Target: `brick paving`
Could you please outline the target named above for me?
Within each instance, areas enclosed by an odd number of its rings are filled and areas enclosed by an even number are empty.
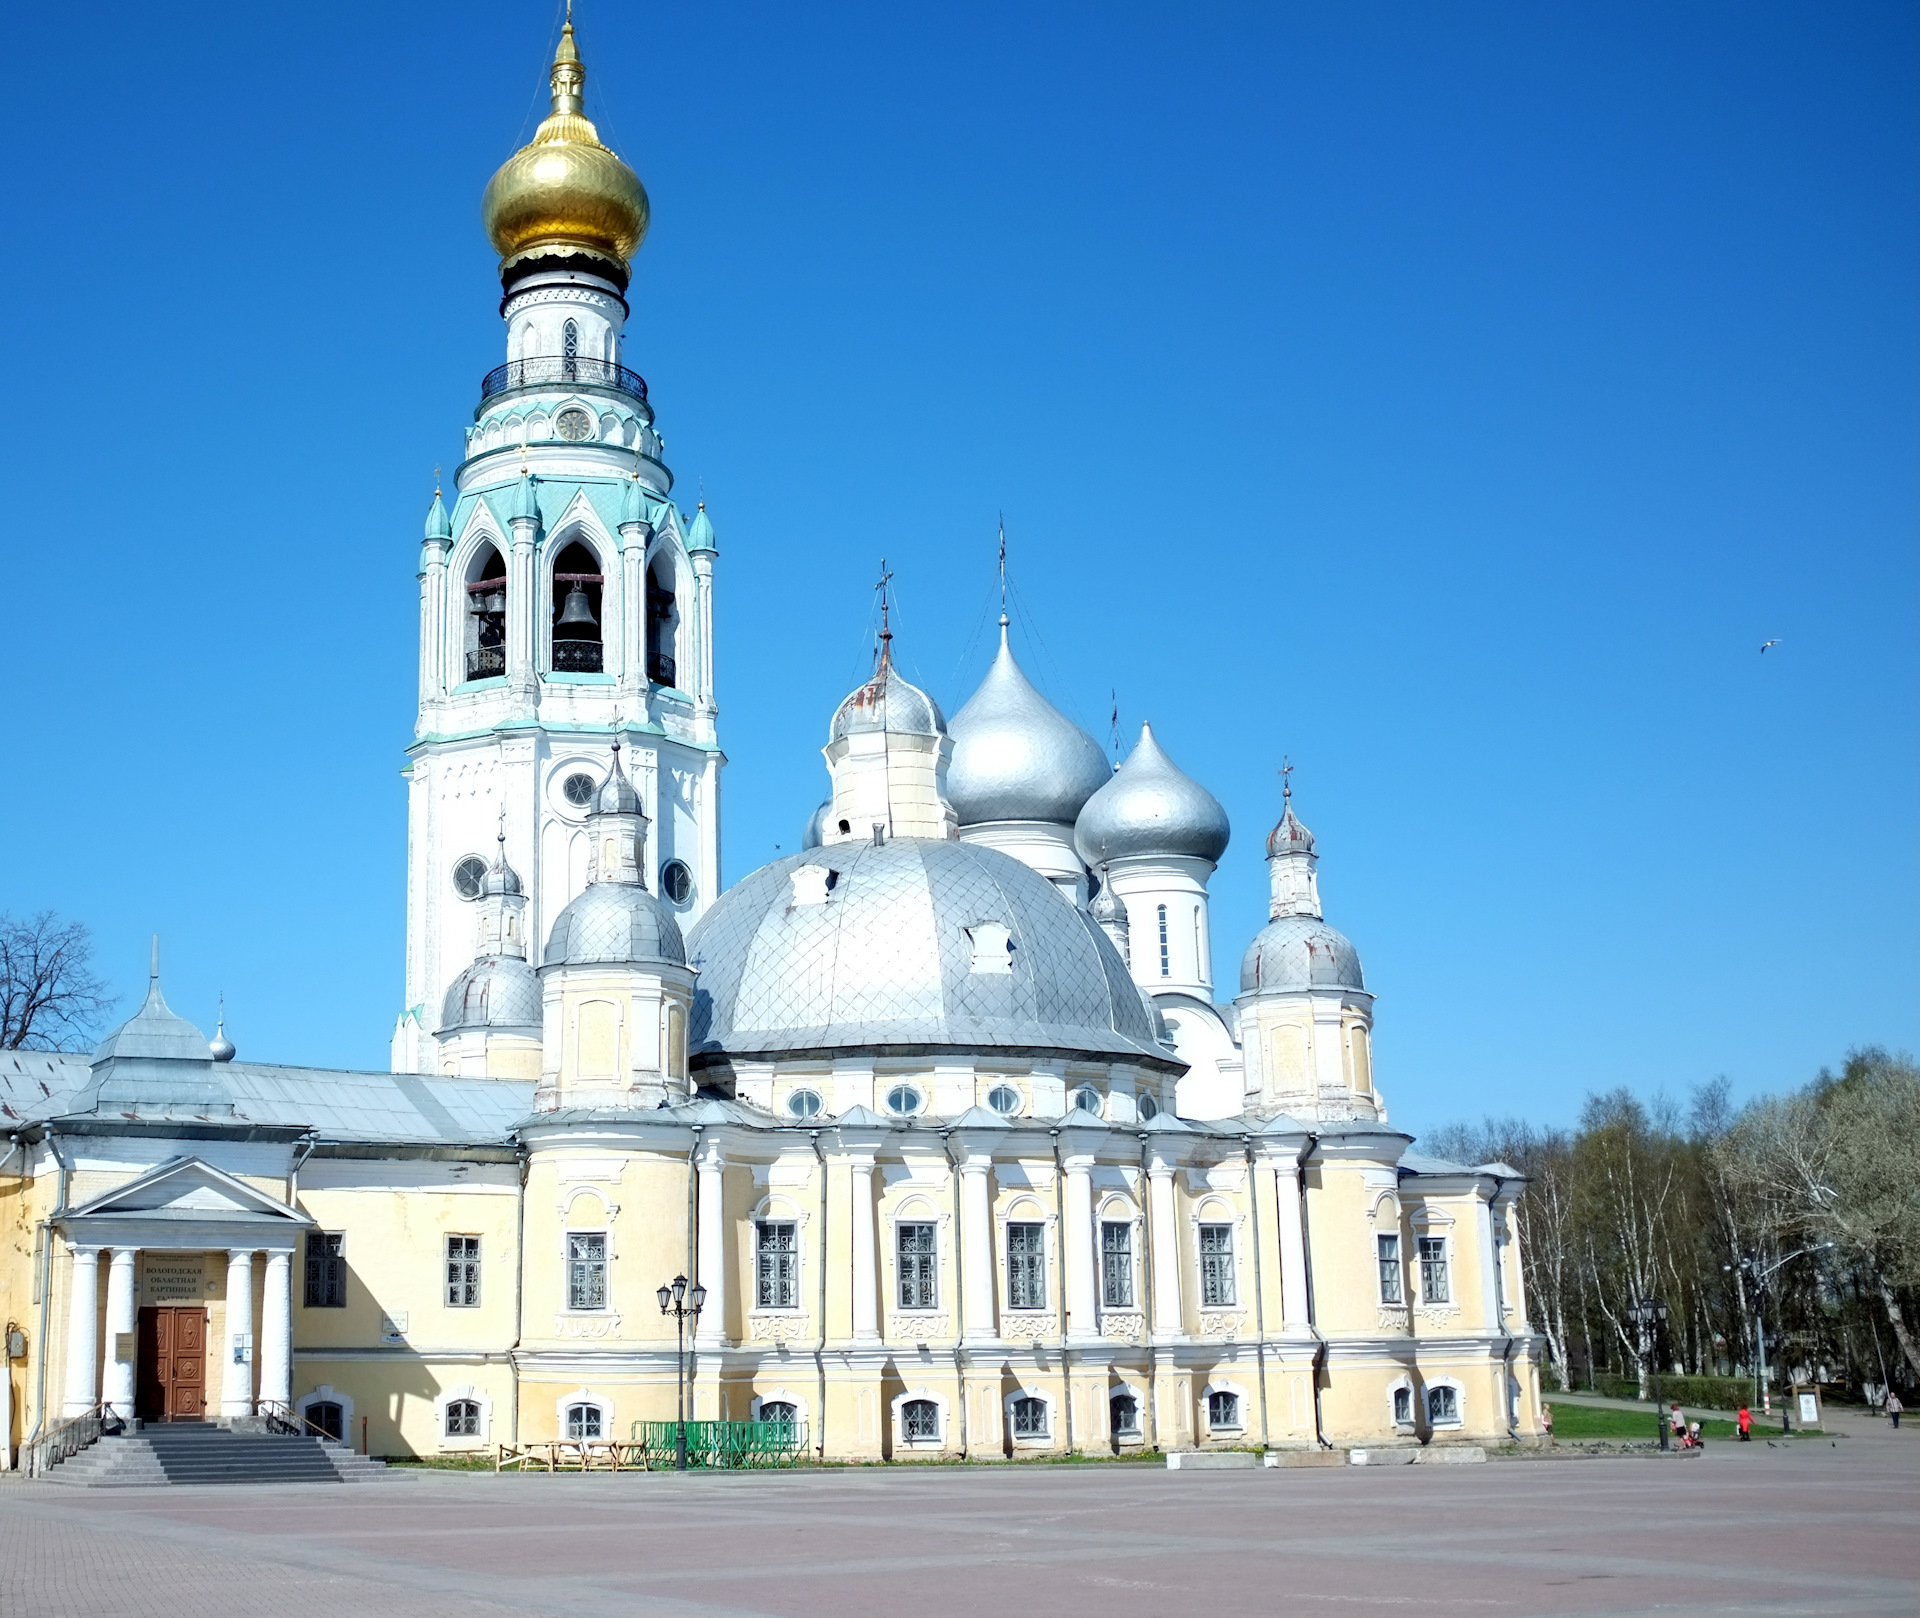
[[[1461,1615],[1836,1614],[1915,1618],[1920,1603],[1920,1436],[1862,1429],[1832,1445],[1717,1445],[1689,1460],[1540,1460],[1474,1466],[1175,1474],[1143,1466],[906,1469],[796,1474],[592,1477],[417,1473],[363,1486],[294,1485],[89,1491],[0,1482],[0,1614],[5,1618],[332,1618],[536,1615],[540,1618],[888,1618],[956,1615],[1153,1618],[1186,1611],[1281,1618],[1379,1609]]]

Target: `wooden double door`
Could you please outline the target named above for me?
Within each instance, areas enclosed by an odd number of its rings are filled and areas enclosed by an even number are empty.
[[[206,1401],[208,1317],[205,1308],[197,1306],[150,1306],[140,1309],[136,1393],[136,1411],[142,1419],[168,1421],[204,1420]]]

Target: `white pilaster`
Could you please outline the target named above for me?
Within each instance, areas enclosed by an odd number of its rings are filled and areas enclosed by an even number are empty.
[[[1482,1275],[1481,1290],[1483,1324],[1491,1333],[1501,1330],[1499,1312],[1501,1278],[1497,1273],[1501,1252],[1495,1238],[1493,1213],[1488,1200],[1482,1196],[1475,1196],[1475,1229]],[[1453,1284],[1457,1290],[1458,1282],[1456,1278]]]
[[[1172,1165],[1156,1159],[1148,1169],[1153,1265],[1153,1318],[1150,1331],[1156,1339],[1173,1339],[1183,1334],[1180,1297],[1179,1252]]]
[[[697,1280],[708,1292],[697,1326],[695,1341],[702,1346],[719,1346],[725,1339],[728,1298],[726,1269],[727,1229],[724,1218],[723,1181],[724,1158],[718,1143],[708,1142],[702,1150],[697,1165],[698,1245],[697,1254]]]
[[[960,1162],[962,1233],[962,1292],[965,1320],[965,1340],[970,1343],[990,1342],[998,1338],[994,1300],[995,1251],[991,1218],[989,1176],[992,1156],[986,1151],[974,1150]]]
[[[219,1345],[223,1374],[221,1413],[224,1418],[249,1417],[254,1414],[252,1348],[253,1316],[253,1249],[229,1251],[227,1273],[225,1342]]]
[[[1271,1159],[1276,1198],[1281,1269],[1281,1311],[1282,1331],[1300,1334],[1308,1329],[1307,1302],[1307,1263],[1297,1175],[1298,1157],[1291,1154]]]
[[[529,702],[538,690],[533,667],[536,627],[542,604],[535,601],[536,585],[534,546],[539,523],[536,517],[516,517],[511,520],[512,535],[508,559],[507,674],[510,691]]]
[[[878,1280],[873,1179],[875,1160],[871,1155],[856,1155],[850,1159],[850,1228],[852,1235],[853,1273],[852,1322],[854,1339],[859,1342],[878,1342]]]
[[[113,1406],[116,1414],[129,1421],[135,1413],[135,1377],[137,1354],[136,1262],[137,1248],[115,1248],[111,1255],[107,1294],[106,1357],[101,1396],[103,1402]]]
[[[99,1325],[98,1269],[99,1247],[74,1247],[72,1257],[67,1344],[67,1373],[63,1414],[68,1418],[86,1414],[98,1402],[98,1347]]]
[[[1064,1225],[1061,1244],[1065,1272],[1068,1314],[1065,1330],[1069,1340],[1092,1339],[1100,1334],[1096,1285],[1097,1259],[1094,1249],[1090,1172],[1094,1159],[1089,1155],[1077,1155],[1064,1158]]]
[[[291,1407],[291,1254],[283,1250],[268,1251],[264,1279],[261,1339],[259,1351],[261,1401]]]

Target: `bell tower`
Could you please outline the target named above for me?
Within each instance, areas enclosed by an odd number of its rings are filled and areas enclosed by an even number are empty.
[[[436,488],[420,553],[419,712],[406,767],[409,820],[405,1000],[391,1042],[394,1071],[432,1072],[442,1065],[435,1039],[448,987],[472,961],[477,915],[496,842],[524,882],[526,958],[537,970],[555,917],[590,881],[588,823],[610,740],[626,747],[632,785],[649,827],[647,867],[636,874],[684,929],[719,893],[720,754],[713,689],[712,596],[717,544],[704,504],[690,519],[678,510],[645,379],[625,362],[631,265],[649,226],[649,199],[634,171],[601,141],[582,104],[586,73],[569,19],[550,70],[551,110],[530,141],[495,173],[482,198],[483,223],[500,258],[505,356],[484,378],[450,495]]]

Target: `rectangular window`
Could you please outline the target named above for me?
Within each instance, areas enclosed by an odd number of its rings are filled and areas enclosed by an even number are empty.
[[[1422,1301],[1429,1305],[1450,1302],[1448,1266],[1445,1237],[1419,1237],[1417,1243],[1421,1280]]]
[[[1201,1277],[1201,1301],[1203,1306],[1232,1306],[1236,1300],[1232,1244],[1232,1226],[1224,1224],[1204,1224],[1199,1227],[1199,1242]]]
[[[798,1306],[796,1223],[767,1221],[757,1225],[756,1307],[764,1309],[792,1309]]]
[[[1403,1302],[1398,1235],[1383,1235],[1376,1237],[1380,1295],[1382,1304],[1398,1305]]]
[[[1103,1222],[1101,1228],[1102,1282],[1102,1305],[1110,1309],[1127,1309],[1134,1307],[1134,1279],[1131,1246],[1132,1224],[1124,1222]]]
[[[567,1233],[568,1277],[568,1309],[575,1311],[600,1311],[607,1307],[607,1265],[605,1233]]]
[[[1168,918],[1167,907],[1163,904],[1157,907],[1157,918],[1160,974],[1163,978],[1170,976],[1170,956],[1168,932]]]
[[[480,1237],[471,1235],[449,1235],[446,1239],[446,1302],[449,1307],[477,1307],[480,1301]]]
[[[1241,1425],[1239,1396],[1234,1392],[1215,1390],[1208,1393],[1208,1419],[1210,1428],[1217,1430],[1224,1429],[1238,1429]]]
[[[1010,1223],[1007,1227],[1008,1275],[1008,1307],[1015,1309],[1041,1309],[1047,1306],[1044,1240],[1044,1226],[1039,1223]]]
[[[900,1223],[896,1228],[898,1288],[899,1307],[906,1309],[930,1309],[937,1306],[936,1237],[934,1223]]]
[[[1428,1388],[1427,1399],[1429,1424],[1434,1426],[1458,1424],[1460,1420],[1457,1391],[1453,1386],[1442,1385]]]
[[[1021,1396],[1012,1400],[1013,1433],[1016,1438],[1042,1439],[1049,1435],[1048,1406],[1044,1400],[1031,1396]]]
[[[310,1232],[308,1236],[304,1303],[308,1308],[340,1308],[346,1305],[346,1268],[344,1258],[344,1235],[339,1233]]]

